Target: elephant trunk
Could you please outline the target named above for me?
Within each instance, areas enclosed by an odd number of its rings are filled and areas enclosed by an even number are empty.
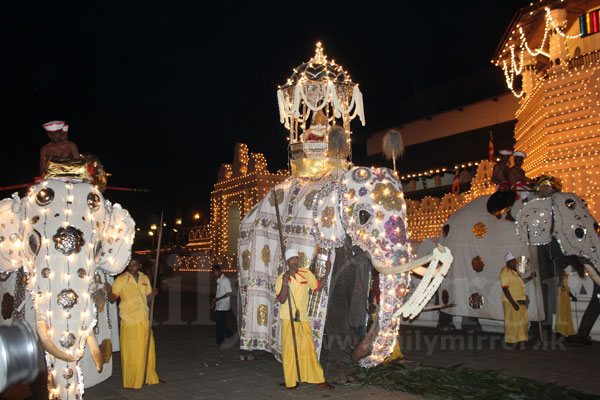
[[[370,328],[367,334],[352,353],[352,360],[357,361],[366,357],[370,355],[372,351],[373,342],[378,332],[379,328],[379,322],[377,317],[374,322]]]
[[[94,334],[89,334],[87,337],[87,342],[95,364],[96,368],[99,373],[103,371],[103,358],[96,338]]]
[[[38,319],[36,323],[36,328],[39,339],[42,345],[47,352],[51,355],[62,360],[69,362],[76,362],[77,358],[73,355],[67,353],[61,350],[53,343],[48,334],[48,327],[46,321]]]

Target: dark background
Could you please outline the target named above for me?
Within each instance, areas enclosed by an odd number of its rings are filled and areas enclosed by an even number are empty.
[[[50,120],[66,120],[70,125],[69,137],[82,151],[97,154],[111,174],[110,186],[151,189],[151,193],[104,192],[106,197],[127,207],[139,225],[146,228],[163,208],[171,221],[179,213],[188,221],[197,210],[208,212],[210,195],[220,163],[231,163],[235,142],[247,143],[251,152],[264,152],[271,171],[287,167],[286,132],[279,120],[276,98],[277,85],[283,83],[294,67],[312,57],[316,41],[322,41],[326,55],[345,67],[363,91],[367,126],[353,121],[353,161],[359,165],[365,158],[365,141],[370,133],[448,107],[453,103],[423,100],[409,108],[405,99],[416,98],[434,86],[459,79],[467,82],[470,75],[495,68],[496,80],[503,82],[502,70],[491,66],[490,60],[514,13],[528,2],[515,0],[499,1],[423,2],[384,1],[356,2],[289,2],[282,3],[171,1],[80,2],[76,3],[29,2],[4,8],[2,22],[3,35],[0,96],[4,122],[0,176],[0,186],[31,182],[39,173],[39,148],[49,140],[40,124]],[[467,84],[456,92],[457,99],[465,98],[478,89]],[[445,98],[453,99],[453,93],[446,91]],[[1,197],[10,196],[10,190],[0,193]]]

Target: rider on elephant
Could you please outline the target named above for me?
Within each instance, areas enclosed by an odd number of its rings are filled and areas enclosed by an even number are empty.
[[[530,187],[532,180],[527,177],[522,167],[523,162],[526,157],[525,152],[517,151],[513,153],[514,164],[516,164],[508,170],[508,177],[511,187],[515,192],[517,197],[517,200],[521,200],[525,201],[529,196],[531,194]]]
[[[51,158],[73,159],[77,159],[81,158],[77,147],[74,142],[72,142],[67,139],[68,126],[64,121],[51,121],[41,125],[46,131],[50,140],[50,142],[43,146],[40,151],[40,173],[44,174]]]
[[[500,157],[500,161],[494,165],[491,181],[496,184],[496,190],[510,189],[509,177],[509,173],[508,162],[512,154],[511,150],[499,150]]]

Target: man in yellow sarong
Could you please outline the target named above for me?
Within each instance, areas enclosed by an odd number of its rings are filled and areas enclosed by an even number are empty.
[[[570,293],[570,289],[568,285],[568,274],[563,271],[559,284],[558,293],[558,312],[555,329],[556,333],[566,337],[576,334],[574,333],[572,313],[570,298],[577,302],[577,299]]]
[[[108,295],[108,300],[112,303],[119,298],[120,331],[121,362],[124,388],[140,389],[143,383],[144,375],[144,366],[146,361],[147,343],[149,328],[149,321],[148,298],[157,294],[157,290],[153,291],[148,277],[139,270],[142,264],[139,259],[132,257],[125,273],[116,278],[112,287],[107,283],[105,284]],[[145,383],[151,385],[165,382],[160,381],[155,370],[156,363],[154,338],[151,333],[146,379]]]
[[[528,332],[529,326],[527,302],[527,298],[525,288],[525,282],[531,280],[536,275],[532,274],[524,280],[521,276],[516,267],[516,259],[510,252],[505,256],[506,262],[506,266],[501,269],[500,278],[503,294],[504,319],[505,337],[505,342],[508,344],[528,341]]]
[[[281,303],[279,316],[281,320],[281,339],[283,367],[286,387],[292,389],[297,388],[298,378],[292,331],[292,322],[294,327],[301,381],[319,385],[320,388],[334,389],[325,381],[322,367],[318,361],[313,341],[311,328],[307,312],[309,297],[309,288],[315,291],[321,290],[326,283],[331,269],[331,261],[327,261],[325,275],[319,280],[307,269],[299,268],[299,259],[297,249],[288,249],[285,254],[288,270],[277,278],[276,285],[277,300]],[[290,319],[288,300],[288,293],[291,299],[292,317],[293,323]]]

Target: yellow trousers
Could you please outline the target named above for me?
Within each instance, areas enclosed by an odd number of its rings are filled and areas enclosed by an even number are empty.
[[[519,310],[515,310],[510,302],[503,302],[504,310],[504,318],[505,340],[506,343],[516,343],[528,340],[528,334],[529,324],[527,307],[524,305],[519,305]]]
[[[148,322],[128,323],[121,321],[120,332],[121,366],[122,365],[123,384],[124,388],[140,389],[143,385],[145,357],[147,348],[148,326]],[[145,383],[150,385],[160,383],[155,368],[156,361],[155,352],[155,345],[153,336],[151,333],[146,381]]]
[[[317,384],[325,382],[322,368],[318,361],[312,338],[312,332],[308,321],[302,321],[300,322],[294,322],[294,327],[298,351],[298,357],[302,382]],[[281,334],[282,356],[285,383],[287,387],[294,387],[298,381],[296,363],[291,325],[289,318],[281,320],[282,325]]]

